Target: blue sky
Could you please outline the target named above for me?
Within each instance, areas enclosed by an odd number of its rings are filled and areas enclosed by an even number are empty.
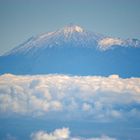
[[[0,0],[0,54],[1,54],[20,44],[31,36],[36,35],[40,33],[55,30],[64,26],[70,23],[78,24],[86,28],[86,29],[101,33],[108,35],[111,35],[115,37],[128,38],[136,38],[140,39],[140,29],[139,25],[140,21],[140,0],[21,0]]]

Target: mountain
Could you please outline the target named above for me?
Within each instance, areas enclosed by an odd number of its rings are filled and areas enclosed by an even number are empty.
[[[25,42],[16,47],[10,51],[0,56],[0,74],[8,73],[24,75],[25,74],[51,74],[56,73],[61,74],[84,75],[99,75],[106,76],[112,74],[117,74],[123,77],[140,77],[140,40],[136,39],[128,39],[124,40],[119,38],[115,38],[108,36],[103,35],[88,31],[77,25],[69,25],[65,27],[56,31],[42,34],[35,37],[31,37]]]

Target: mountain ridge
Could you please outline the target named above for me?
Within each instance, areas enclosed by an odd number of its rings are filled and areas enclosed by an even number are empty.
[[[139,69],[140,71],[140,41],[136,39],[124,40],[118,38],[114,38],[107,36],[88,31],[79,26],[75,25],[70,25],[56,31],[47,33],[30,38],[19,46],[13,49],[0,57],[0,74],[8,73],[24,75],[27,74],[33,75],[34,74],[55,74],[53,73],[61,74],[84,75],[96,75],[107,76],[112,74],[116,74],[125,77],[140,77]]]
[[[15,51],[17,52],[21,47],[19,46],[25,47],[28,49],[32,47],[38,47],[42,45],[44,44],[42,43],[48,43],[48,46],[46,47],[50,47],[53,46],[54,42],[58,47],[60,43],[60,47],[61,45],[61,43],[65,43],[70,41],[73,42],[80,43],[80,41],[82,41],[81,46],[86,46],[85,42],[86,43],[90,42],[94,44],[89,46],[95,47],[95,43],[100,50],[106,50],[114,47],[115,45],[125,47],[123,46],[132,47],[140,47],[140,40],[136,39],[128,39],[124,40],[120,38],[113,38],[109,36],[106,36],[102,34],[96,33],[89,31],[87,31],[78,25],[71,24],[64,27],[53,32],[49,32],[38,35],[34,37],[29,38],[29,39],[20,45],[10,51],[5,53],[4,55],[9,55],[9,54],[14,52]]]

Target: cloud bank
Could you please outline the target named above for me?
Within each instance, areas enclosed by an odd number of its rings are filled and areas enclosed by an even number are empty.
[[[3,115],[20,115],[43,116],[53,118],[55,119],[57,114],[57,118],[66,119],[71,119],[98,120],[124,119],[129,118],[140,118],[140,78],[133,78],[123,79],[116,75],[110,75],[109,77],[93,76],[79,76],[57,75],[47,75],[25,76],[18,76],[9,74],[5,74],[0,76],[0,114]]]
[[[31,139],[34,140],[117,140],[117,139],[109,137],[104,135],[100,137],[90,138],[75,137],[71,137],[70,134],[70,132],[68,128],[64,128],[60,129],[57,129],[50,133],[48,133],[44,131],[39,131],[35,133],[32,133],[31,135]]]

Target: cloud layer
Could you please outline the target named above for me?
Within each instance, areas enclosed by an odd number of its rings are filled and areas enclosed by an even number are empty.
[[[116,75],[112,75],[108,77],[92,76],[78,76],[56,75],[47,75],[25,76],[17,76],[9,74],[4,75],[0,76],[0,114],[5,115],[9,114],[16,115],[14,114],[22,115],[43,116],[54,119],[57,113],[57,118],[68,119],[100,120],[104,120],[131,118],[140,118],[140,78],[135,78],[123,79]]]
[[[44,131],[39,131],[35,133],[32,133],[31,135],[31,139],[34,140],[117,140],[117,139],[109,137],[104,135],[100,137],[90,138],[75,137],[71,137],[70,134],[70,132],[68,128],[63,128],[61,129],[57,129],[52,132],[53,133],[48,133]]]

